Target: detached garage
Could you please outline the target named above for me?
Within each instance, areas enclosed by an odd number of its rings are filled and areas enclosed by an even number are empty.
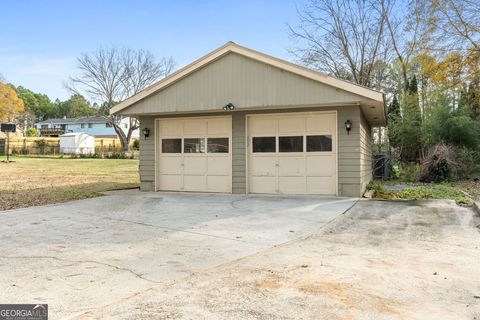
[[[110,112],[139,118],[144,135],[140,140],[140,167],[141,189],[145,191],[184,191],[233,193],[306,194],[360,196],[372,177],[371,144],[371,127],[384,126],[386,122],[384,100],[382,93],[325,75],[230,42],[114,107]]]

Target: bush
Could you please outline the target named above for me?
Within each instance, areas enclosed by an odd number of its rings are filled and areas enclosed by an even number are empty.
[[[461,109],[453,110],[451,107],[451,98],[441,95],[434,102],[432,114],[425,120],[424,133],[426,141],[429,146],[433,146],[444,141],[447,144],[462,147],[466,147],[472,149],[478,149],[480,142],[480,122],[471,118]]]
[[[27,137],[35,137],[39,135],[37,130],[34,128],[29,128],[26,133]]]
[[[391,167],[392,178],[404,182],[418,182],[420,179],[420,167],[418,164],[412,163],[396,163],[398,164],[393,164]]]
[[[132,145],[132,149],[137,150],[139,150],[140,144],[139,145],[139,140],[134,140]]]
[[[475,174],[480,172],[480,151],[472,150],[465,147],[458,149],[456,153],[458,165],[458,170],[457,177],[460,179],[465,179],[470,177]]]
[[[459,166],[456,160],[456,151],[455,147],[443,143],[439,143],[429,149],[426,155],[421,162],[421,181],[428,182],[437,182],[450,181],[457,174]]]

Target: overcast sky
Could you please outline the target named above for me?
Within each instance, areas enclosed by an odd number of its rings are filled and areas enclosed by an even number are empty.
[[[56,98],[65,99],[70,95],[63,87],[63,83],[71,74],[75,74],[76,58],[80,53],[93,51],[99,47],[115,45],[126,46],[136,49],[149,49],[156,57],[172,56],[180,67],[187,64],[231,40],[248,47],[285,59],[292,59],[287,50],[293,45],[288,34],[287,23],[296,24],[296,6],[301,7],[305,0],[259,0],[189,1],[173,0],[167,1],[127,0],[72,0],[54,1],[18,0],[12,1],[0,0],[0,73],[6,81],[18,85],[22,85],[36,92],[46,93],[52,100]]]

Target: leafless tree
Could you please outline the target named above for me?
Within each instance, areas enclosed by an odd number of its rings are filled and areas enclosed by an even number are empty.
[[[406,1],[396,0],[379,0],[379,9],[384,17],[389,41],[391,44],[397,62],[400,68],[401,76],[401,81],[399,81],[403,86],[404,91],[408,86],[408,74],[410,70],[412,58],[419,52],[421,20],[421,3],[417,0]]]
[[[467,51],[471,50],[480,51],[480,0],[422,0],[423,16],[424,27],[423,32],[429,50],[442,52],[463,51]]]
[[[173,69],[175,64],[172,58],[161,58],[158,62],[151,53],[145,50],[135,50],[127,48],[122,48],[112,47],[107,49],[102,48],[90,54],[84,53],[77,60],[77,66],[80,73],[76,76],[71,76],[69,81],[65,86],[70,90],[76,93],[84,92],[95,100],[101,102],[104,106],[103,110],[108,116],[110,122],[114,128],[121,141],[123,151],[127,149],[133,131],[139,128],[138,120],[134,118],[130,118],[130,126],[126,133],[120,126],[123,116],[115,115],[108,115],[108,111],[116,104],[135,94],[136,94],[160,79],[168,75]]]
[[[386,21],[383,11],[378,9],[378,1],[340,0],[311,0],[306,6],[298,11],[299,21],[297,26],[289,26],[292,37],[297,40],[297,46],[292,51],[302,63],[314,68],[367,87],[377,87],[381,84],[376,82],[384,71],[376,68],[384,68],[386,64],[378,62],[387,59],[389,42],[385,40],[385,30]]]

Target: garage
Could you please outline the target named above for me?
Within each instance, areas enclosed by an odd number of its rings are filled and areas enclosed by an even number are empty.
[[[231,116],[223,117],[176,119],[167,119],[159,120],[157,124],[159,135],[157,144],[158,156],[158,190],[168,191],[227,192],[231,192],[231,170],[232,166],[231,149]]]
[[[248,117],[248,143],[249,147],[248,168],[248,189],[250,193],[310,194],[335,195],[337,191],[336,170],[336,112],[318,112],[316,113],[294,113],[274,115],[270,114],[264,115],[254,115]]]
[[[386,111],[383,93],[306,68],[233,43],[228,43],[173,73],[141,92],[123,101],[111,109],[112,114],[139,118],[141,132],[139,164],[140,188],[144,191],[175,191],[218,192],[238,194],[301,194],[357,197],[361,196],[372,177],[372,128],[386,125]]]

